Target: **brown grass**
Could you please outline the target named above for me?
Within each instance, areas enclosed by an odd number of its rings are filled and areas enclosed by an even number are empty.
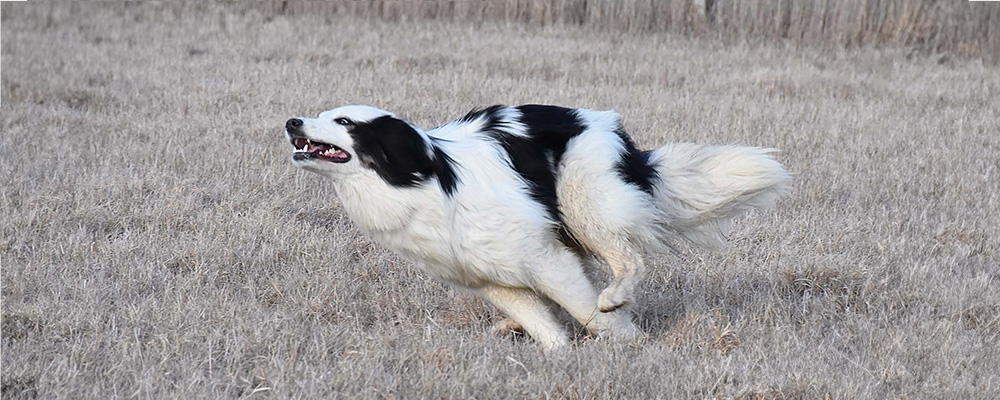
[[[750,398],[990,398],[1000,391],[998,334],[1000,221],[1000,73],[977,60],[887,47],[849,48],[656,32],[632,33],[587,26],[459,22],[397,21],[297,12],[276,13],[198,5],[3,3],[0,138],[0,273],[3,398]],[[730,249],[713,253],[694,249],[653,258],[634,313],[649,338],[632,346],[584,338],[567,352],[545,355],[530,341],[494,337],[489,328],[502,316],[474,297],[431,280],[356,232],[337,204],[330,184],[291,167],[281,126],[286,119],[348,103],[379,104],[426,128],[461,115],[475,105],[533,103],[618,110],[641,147],[679,141],[773,146],[795,176],[794,191],[773,210],[738,221]]]

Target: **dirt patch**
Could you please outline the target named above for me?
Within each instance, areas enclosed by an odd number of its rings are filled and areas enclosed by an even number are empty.
[[[40,334],[42,331],[42,325],[40,321],[30,316],[18,314],[7,315],[5,314],[2,318],[0,331],[2,331],[2,337],[6,339],[22,339],[34,334]]]

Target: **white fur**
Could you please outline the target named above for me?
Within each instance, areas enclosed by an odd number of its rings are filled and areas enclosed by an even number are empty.
[[[624,144],[615,132],[621,118],[613,112],[576,110],[576,115],[587,129],[569,141],[556,171],[558,203],[564,225],[583,246],[608,263],[616,280],[600,294],[585,277],[581,259],[553,235],[557,224],[542,205],[530,197],[529,184],[512,168],[510,159],[502,147],[481,130],[484,120],[456,121],[419,134],[453,158],[459,183],[450,197],[433,180],[413,187],[393,187],[355,158],[344,164],[296,160],[296,166],[331,177],[344,208],[359,229],[406,257],[438,279],[470,289],[494,303],[547,349],[568,345],[567,334],[548,308],[550,301],[560,305],[596,335],[631,338],[640,334],[625,311],[611,311],[628,302],[642,268],[643,254],[660,250],[676,236],[707,245],[722,244],[732,219],[747,209],[769,206],[784,189],[789,176],[765,149],[727,146],[669,145],[654,151],[650,158],[660,178],[652,196],[624,180],[614,171]],[[305,134],[311,139],[331,143],[353,154],[353,140],[344,128],[330,121],[342,116],[361,122],[393,114],[366,106],[349,106],[327,111],[315,119],[303,118]],[[518,121],[519,111],[510,107],[499,113],[506,122],[505,133],[524,136],[528,128]]]

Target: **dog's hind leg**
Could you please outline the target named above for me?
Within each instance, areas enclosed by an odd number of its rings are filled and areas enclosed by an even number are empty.
[[[632,294],[642,268],[642,255],[647,243],[655,242],[659,217],[654,198],[635,184],[626,183],[618,173],[609,173],[607,169],[614,170],[614,166],[605,166],[605,169],[597,168],[588,161],[564,162],[558,189],[559,205],[562,219],[572,236],[590,252],[595,254],[610,266],[614,277],[613,283],[600,295],[599,307],[602,312],[610,312],[625,305],[633,300]],[[589,157],[580,156],[580,160],[589,160]]]
[[[545,299],[529,289],[504,287],[495,285],[489,285],[476,290],[479,294],[506,314],[530,336],[537,341],[548,351],[569,345],[568,335],[558,321],[552,314]]]
[[[634,297],[634,291],[638,278],[644,268],[643,255],[626,245],[623,251],[606,251],[598,254],[610,265],[613,275],[613,279],[610,285],[602,291],[598,299],[598,307],[601,312],[611,312],[633,301]]]
[[[577,256],[571,252],[565,250],[557,252],[552,256],[541,261],[535,273],[535,282],[536,288],[569,312],[573,317],[591,332],[599,336],[630,339],[638,337],[642,334],[631,320],[629,315],[623,312],[613,313],[600,312],[598,308],[598,294],[590,281],[585,275],[582,264]]]

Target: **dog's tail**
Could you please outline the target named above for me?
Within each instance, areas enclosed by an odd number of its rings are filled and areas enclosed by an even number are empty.
[[[694,243],[711,247],[724,245],[733,218],[751,209],[770,207],[780,195],[786,191],[790,180],[790,174],[770,155],[777,150],[754,147],[720,146],[707,146],[685,143],[668,145],[650,152],[648,160],[658,176],[653,190],[657,208],[670,231]]]

